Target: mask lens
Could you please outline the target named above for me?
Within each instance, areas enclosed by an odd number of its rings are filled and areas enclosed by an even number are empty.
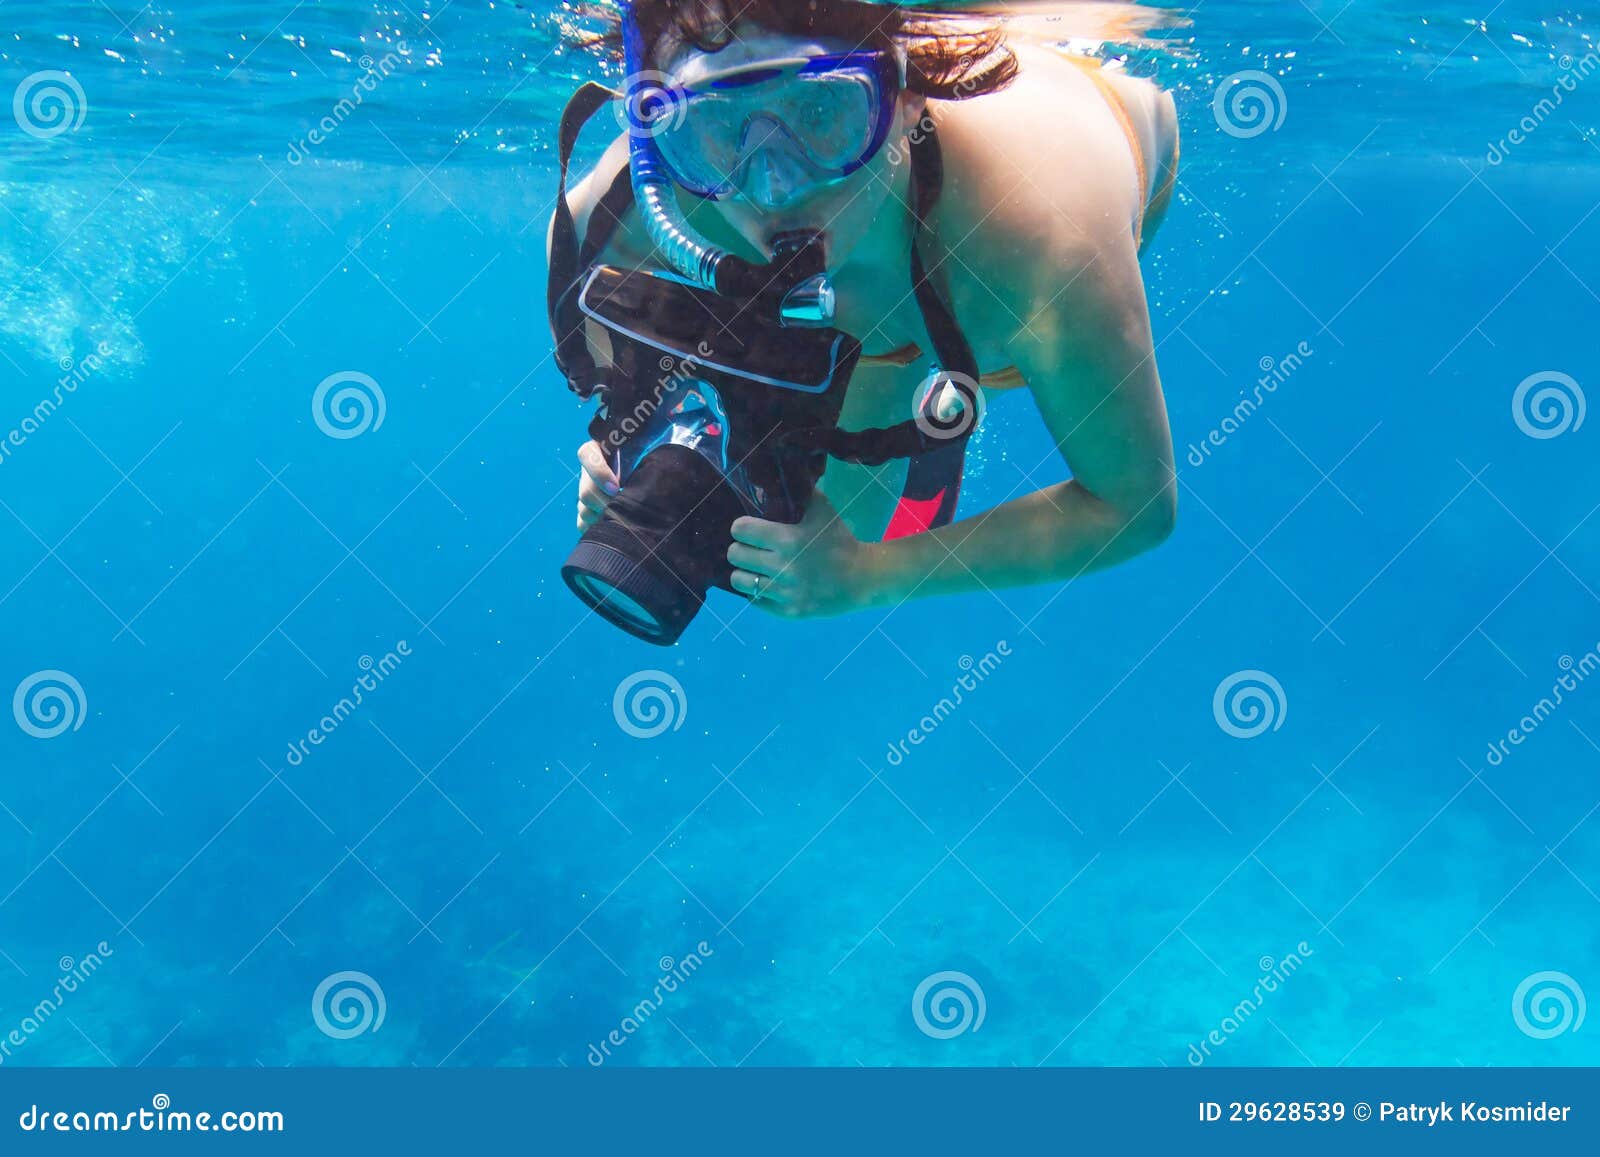
[[[774,104],[773,116],[783,122],[806,151],[811,161],[821,169],[838,172],[861,160],[870,142],[877,115],[877,95],[874,87],[859,73],[840,73],[821,77],[804,77],[789,87]]]
[[[767,149],[783,149],[794,153],[822,180],[837,179],[867,158],[885,100],[891,99],[873,74],[857,67],[819,73],[767,72],[756,84],[730,78],[697,86],[682,113],[656,138],[660,151],[683,186],[703,195],[723,195],[739,184],[744,166]]]

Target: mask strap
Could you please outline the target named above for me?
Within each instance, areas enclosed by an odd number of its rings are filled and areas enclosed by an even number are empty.
[[[940,291],[924,261],[922,227],[937,203],[944,180],[943,154],[936,130],[930,120],[925,135],[914,140],[911,149],[918,230],[911,257],[911,273],[915,295],[940,368],[958,376],[959,390],[981,389],[979,364],[945,294]],[[977,424],[969,418],[963,436],[948,438],[910,461],[902,495],[888,533],[891,538],[948,524],[954,519],[963,481],[966,446]],[[939,401],[937,390],[924,399],[924,414],[931,414]],[[981,399],[964,396],[964,402],[976,415]]]

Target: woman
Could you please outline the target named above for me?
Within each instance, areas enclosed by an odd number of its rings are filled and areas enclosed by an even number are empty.
[[[893,52],[903,65],[888,133],[849,175],[817,181],[799,145],[815,139],[817,123],[729,124],[725,155],[737,163],[717,197],[687,198],[692,226],[729,251],[756,252],[781,229],[824,231],[840,329],[860,338],[867,352],[849,390],[841,427],[860,430],[899,422],[928,369],[929,330],[905,272],[918,225],[911,210],[912,155],[919,136],[936,134],[943,157],[943,185],[918,240],[981,369],[984,391],[1028,389],[1072,476],[970,518],[914,535],[892,525],[905,462],[872,468],[830,461],[819,494],[798,526],[742,517],[733,527],[733,585],[768,613],[790,618],[835,615],[933,595],[1060,581],[1123,562],[1161,543],[1173,528],[1176,504],[1172,446],[1137,255],[1164,213],[1175,177],[1178,147],[1174,103],[1153,85],[1038,46],[1007,43],[1001,27],[851,0],[636,0],[631,15],[666,81],[754,67],[768,56],[805,56],[857,45]],[[599,519],[618,483],[600,446],[581,449],[580,528]],[[579,228],[629,163],[624,139],[571,192]],[[605,259],[618,265],[649,266],[653,247],[634,210],[610,239]]]

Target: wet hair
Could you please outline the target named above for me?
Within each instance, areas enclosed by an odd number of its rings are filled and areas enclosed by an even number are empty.
[[[885,49],[899,44],[908,59],[907,89],[930,99],[964,100],[1000,91],[1014,80],[1020,67],[999,24],[958,14],[917,10],[899,4],[867,3],[857,0],[633,0],[632,7],[645,42],[658,51],[664,46],[686,44],[711,53],[725,47],[734,39],[733,26],[746,21],[782,35],[836,37],[870,48]],[[583,46],[604,46],[614,53],[621,52],[620,17],[613,11],[606,15],[606,32],[574,39]]]

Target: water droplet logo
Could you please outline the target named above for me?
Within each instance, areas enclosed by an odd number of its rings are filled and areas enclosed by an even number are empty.
[[[936,442],[954,440],[965,436],[981,425],[986,411],[986,398],[980,385],[969,376],[949,371],[937,370],[919,386],[916,396],[914,415],[918,427],[928,440]]]
[[[613,698],[613,714],[620,728],[627,734],[637,739],[654,739],[670,730],[675,731],[682,727],[687,715],[687,698],[681,683],[669,673],[658,670],[644,670],[627,677],[618,685]]]
[[[318,428],[331,439],[348,440],[381,428],[386,415],[386,398],[377,381],[367,374],[355,371],[343,371],[326,377],[314,391],[311,406],[314,420]]]
[[[15,721],[26,734],[39,739],[54,739],[70,729],[75,731],[81,728],[87,705],[86,697],[82,687],[72,675],[60,670],[43,670],[30,675],[19,684],[12,699]]]
[[[1213,698],[1213,714],[1218,725],[1227,734],[1238,739],[1253,739],[1269,731],[1279,730],[1286,719],[1287,703],[1285,692],[1276,678],[1264,671],[1250,669],[1237,672],[1229,676],[1218,685]]]
[[[1526,1035],[1535,1039],[1548,1039],[1581,1029],[1586,1013],[1586,1000],[1582,989],[1573,977],[1559,971],[1545,971],[1530,975],[1519,984],[1512,997],[1512,1016],[1517,1027]]]
[[[1283,125],[1287,114],[1287,97],[1280,82],[1268,73],[1255,70],[1235,72],[1223,80],[1216,89],[1212,105],[1217,124],[1227,134],[1239,139],[1251,139],[1270,131],[1275,132]]]
[[[37,71],[24,78],[15,91],[13,101],[13,111],[16,122],[26,134],[37,139],[50,139],[80,129],[89,108],[85,94],[76,79],[64,71]]]
[[[980,984],[970,975],[957,971],[943,971],[928,976],[917,986],[911,1001],[912,1017],[919,1030],[933,1039],[950,1039],[981,1028],[986,1016],[986,999]]]
[[[383,1024],[386,1014],[386,1000],[381,986],[370,975],[357,971],[344,971],[327,976],[316,988],[311,1003],[313,1021],[324,1034],[335,1039],[350,1039],[368,1032],[377,1032]]]
[[[1518,385],[1512,397],[1512,414],[1517,427],[1528,437],[1540,440],[1550,440],[1581,428],[1586,416],[1586,398],[1578,382],[1572,376],[1556,371],[1545,371],[1529,376]]]

